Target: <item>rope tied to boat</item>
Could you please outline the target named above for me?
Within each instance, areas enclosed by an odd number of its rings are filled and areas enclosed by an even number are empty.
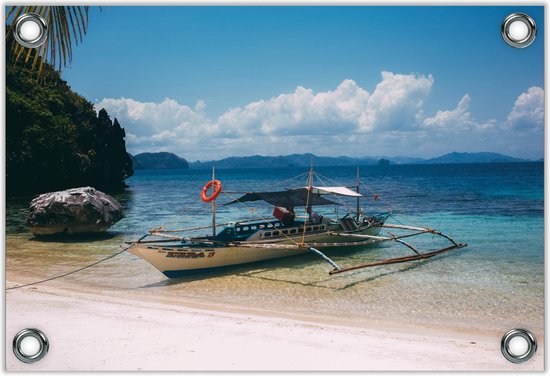
[[[97,265],[115,257],[121,254],[134,246],[137,242],[132,243],[132,244],[117,252],[93,263],[77,269],[66,273],[45,279],[38,281],[21,285],[10,287],[5,289],[6,291],[30,286],[40,284],[47,282],[65,277],[82,271]],[[144,235],[138,241],[143,239],[148,235]]]

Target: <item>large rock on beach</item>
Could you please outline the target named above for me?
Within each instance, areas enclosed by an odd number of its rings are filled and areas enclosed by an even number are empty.
[[[38,236],[60,234],[79,234],[103,232],[110,228],[113,224],[123,218],[123,210],[121,205],[112,197],[91,187],[82,187],[42,194],[31,201],[27,222],[33,234]]]

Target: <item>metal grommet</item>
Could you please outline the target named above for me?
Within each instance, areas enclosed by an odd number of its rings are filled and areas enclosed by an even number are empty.
[[[509,45],[516,48],[524,48],[530,45],[535,39],[537,31],[536,23],[529,15],[522,13],[513,13],[506,17],[502,24],[501,31],[502,36],[505,42]]]
[[[32,13],[27,13],[20,16],[15,22],[14,36],[18,43],[28,48],[35,48],[41,46],[47,38],[47,33],[48,27],[44,18],[38,14]]]
[[[502,337],[501,344],[501,349],[502,353],[506,359],[513,363],[522,363],[530,359],[535,353],[537,349],[537,343],[533,334],[529,331],[525,329],[513,329],[508,332]]]
[[[48,339],[43,332],[37,329],[29,328],[21,331],[13,338],[13,350],[16,357],[21,361],[25,363],[33,363],[39,361],[47,354],[49,347]]]

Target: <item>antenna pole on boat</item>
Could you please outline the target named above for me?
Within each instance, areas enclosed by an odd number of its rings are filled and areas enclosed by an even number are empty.
[[[307,195],[306,202],[306,211],[310,204],[310,199],[313,182],[313,160],[311,157],[310,162],[310,169],[308,179]],[[302,237],[302,244],[304,244],[305,240],[305,236],[307,224],[307,217],[304,222]]]
[[[359,221],[360,213],[360,199],[361,198],[357,197],[356,210],[357,214],[356,215],[357,222]],[[357,193],[360,193],[360,182],[359,167],[357,167],[357,172],[356,176],[357,180],[356,179],[357,186],[356,184],[357,189]]]
[[[216,205],[215,201],[217,200],[212,200],[212,236],[215,237],[216,235]],[[215,177],[215,168],[213,165],[212,170],[212,182],[214,185]]]

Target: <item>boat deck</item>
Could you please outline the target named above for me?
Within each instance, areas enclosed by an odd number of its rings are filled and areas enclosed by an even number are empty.
[[[307,234],[325,232],[329,230],[329,225],[325,223],[317,224],[307,224],[302,220],[297,220],[290,226],[286,226],[276,219],[272,221],[260,221],[240,222],[227,227],[218,234],[213,240],[222,242],[243,241],[264,240],[296,236],[302,234]]]

